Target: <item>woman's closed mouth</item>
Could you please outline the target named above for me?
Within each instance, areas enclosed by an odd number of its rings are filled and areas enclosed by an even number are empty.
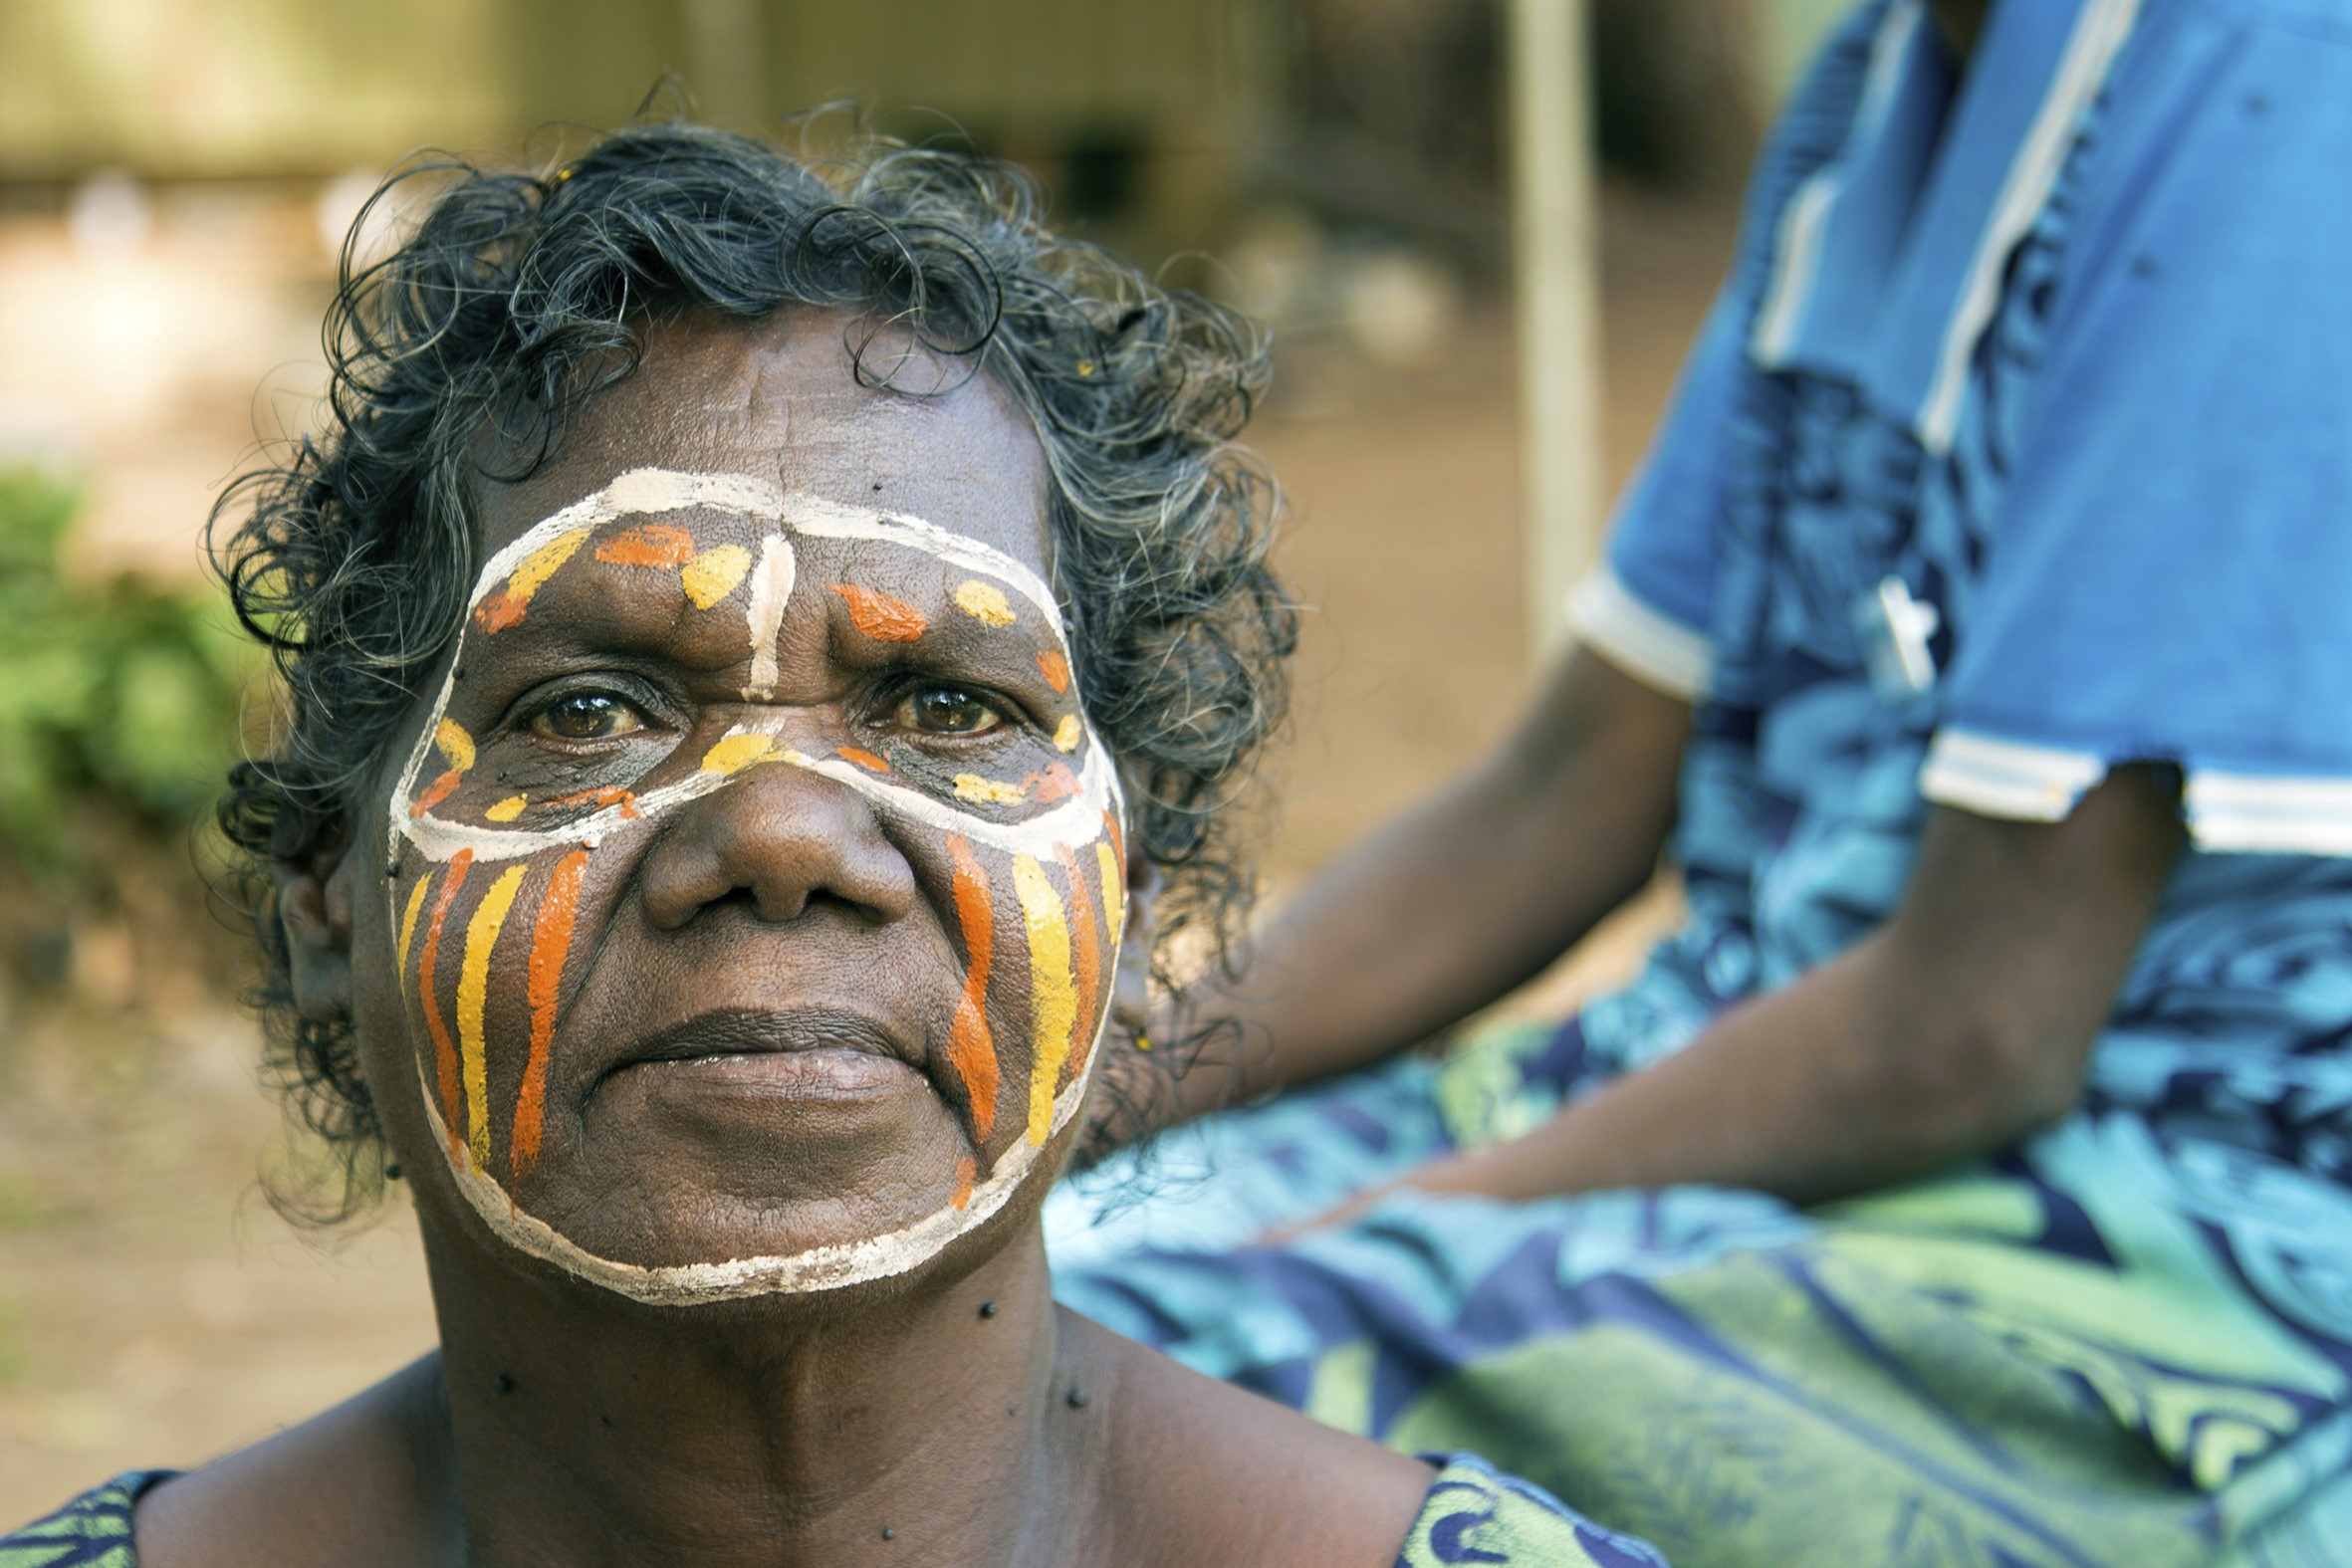
[[[921,1077],[922,1052],[871,1016],[833,1007],[768,1010],[737,1008],[712,1010],[660,1030],[625,1047],[619,1057],[591,1080],[587,1098],[591,1101],[621,1075],[649,1075],[662,1080],[656,1092],[710,1092],[775,1096],[794,1099],[850,1099],[902,1092]]]

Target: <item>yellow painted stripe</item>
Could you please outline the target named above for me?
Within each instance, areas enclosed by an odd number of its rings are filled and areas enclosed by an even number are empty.
[[[1033,1045],[1028,1142],[1041,1146],[1050,1135],[1056,1089],[1067,1055],[1077,1008],[1071,971],[1071,941],[1063,905],[1039,861],[1028,854],[1015,855],[1013,875],[1028,940],[1031,973]]]
[[[397,945],[397,970],[405,987],[406,968],[415,928],[421,908],[433,878],[429,869],[419,875],[406,904],[400,924]]]
[[[1103,892],[1103,904],[1108,932],[1108,945],[1114,956],[1122,938],[1126,899],[1116,855],[1107,842],[1097,840],[1095,846]]]
[[[475,1167],[486,1168],[490,1157],[485,1031],[484,1026],[488,975],[493,949],[525,875],[525,865],[517,864],[499,875],[468,922],[458,995],[458,1017],[463,1076],[467,1105],[468,1142]]]

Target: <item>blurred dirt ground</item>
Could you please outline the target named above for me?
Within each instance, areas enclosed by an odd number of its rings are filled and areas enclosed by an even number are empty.
[[[326,1238],[293,1231],[260,1199],[257,1163],[289,1157],[256,1079],[254,1025],[195,987],[156,985],[130,932],[96,929],[74,943],[74,1001],[0,1000],[0,1522],[20,1519],[124,1466],[193,1464],[325,1407],[423,1352],[433,1335],[414,1225],[402,1209]],[[1293,733],[1273,766],[1285,793],[1269,863],[1278,890],[1445,776],[1509,725],[1525,694],[1509,324],[1473,302],[1433,364],[1411,373],[1382,373],[1327,347],[1294,353],[1256,440],[1294,507],[1282,560],[1307,612]],[[255,384],[306,385],[323,292],[314,266],[270,266],[202,240],[229,221],[199,210],[194,251],[157,272],[168,292],[147,318],[104,338],[117,372],[141,361],[136,394],[84,443],[103,485],[81,548],[90,564],[188,564],[201,513],[267,407]],[[1613,492],[1637,458],[1730,247],[1732,217],[1720,199],[1678,204],[1612,194],[1606,209],[1607,448]],[[45,407],[57,377],[104,377],[87,356],[37,357],[47,312],[68,309],[80,285],[53,232],[0,225],[0,415]],[[1671,904],[1657,894],[1532,989],[1518,1007],[1555,1007],[1631,965]],[[191,872],[186,919],[205,919]]]

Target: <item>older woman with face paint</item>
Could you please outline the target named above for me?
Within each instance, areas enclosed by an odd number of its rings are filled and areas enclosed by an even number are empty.
[[[1399,1456],[1193,1373],[1054,1306],[1038,1217],[1098,1061],[1138,1015],[1155,906],[1221,916],[1235,869],[1215,811],[1269,721],[1291,635],[1288,605],[1263,566],[1266,489],[1227,447],[1264,375],[1263,344],[1243,323],[1042,231],[1021,181],[981,161],[882,149],[837,185],[756,143],[675,125],[620,133],[546,179],[456,169],[408,245],[340,295],[331,427],[263,481],[223,554],[241,612],[279,651],[291,712],[274,754],[241,770],[226,820],[272,877],[263,912],[280,1066],[359,1178],[398,1173],[415,1195],[442,1340],[435,1355],[298,1429],[185,1475],[130,1474],[0,1544],[0,1563],[220,1564],[1632,1564],[1658,1560],[1469,1456]]]

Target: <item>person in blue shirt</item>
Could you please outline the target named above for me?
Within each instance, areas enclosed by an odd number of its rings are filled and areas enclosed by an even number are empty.
[[[1061,1299],[1183,1360],[1398,1446],[1475,1448],[1685,1563],[2352,1564],[2352,10],[2315,0],[1873,0],[1837,30],[1773,133],[1756,176],[1742,245],[1659,441],[1573,605],[1580,635],[1498,752],[1315,879],[1263,934],[1250,968],[1197,986],[1152,1032],[1205,1038],[1193,1070],[1157,1090],[1131,1054],[1103,1136],[1206,1116],[1061,1188],[1048,1217]],[[1443,1060],[1405,1055],[1529,978],[1647,881],[1661,851],[1682,876],[1689,913],[1635,981],[1558,1025],[1477,1029]],[[1128,1202],[1139,1166],[1162,1171],[1163,1198]]]

